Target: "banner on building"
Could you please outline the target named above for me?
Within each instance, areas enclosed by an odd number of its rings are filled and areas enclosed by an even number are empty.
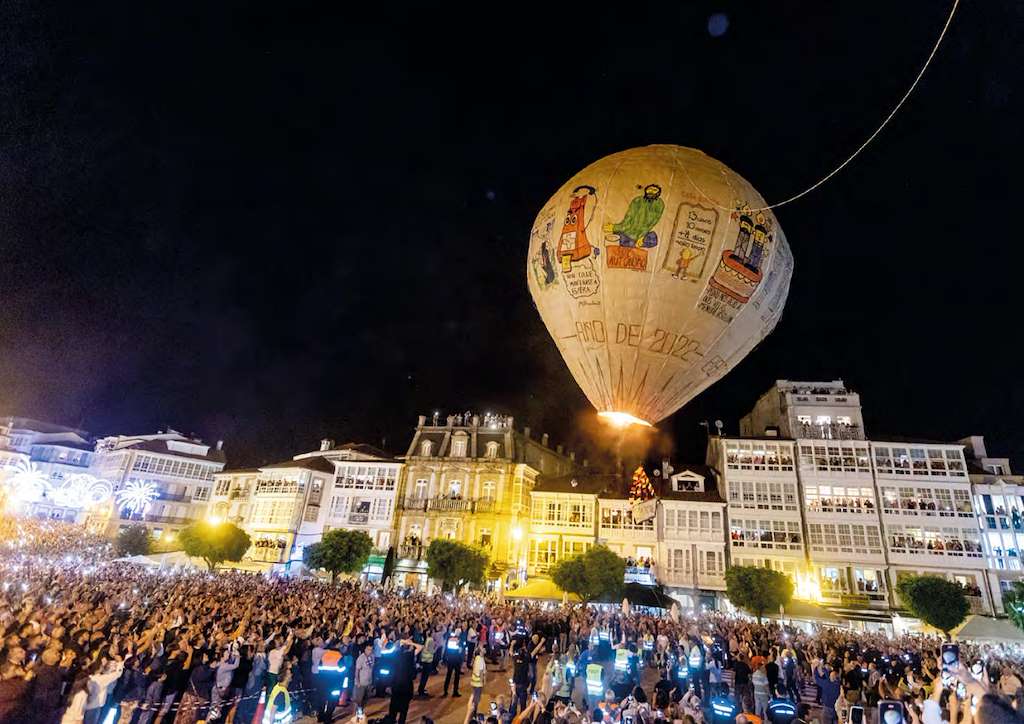
[[[632,502],[632,515],[634,523],[642,523],[654,518],[656,514],[657,504],[657,498],[651,498],[646,500]]]

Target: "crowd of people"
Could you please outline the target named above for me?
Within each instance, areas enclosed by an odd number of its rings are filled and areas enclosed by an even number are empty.
[[[356,581],[336,583],[233,572],[160,571],[112,560],[107,542],[65,525],[4,520],[0,525],[8,543],[0,546],[0,724],[17,722],[109,724],[286,723],[305,715],[326,722],[342,717],[360,723],[377,696],[388,705],[381,724],[405,724],[412,700],[464,696],[466,724],[750,724],[818,721],[822,724],[900,724],[877,715],[879,702],[899,701],[907,724],[1015,723],[1024,700],[1019,654],[1005,646],[960,644],[960,670],[942,675],[939,639],[857,632],[839,628],[805,629],[714,612],[690,613],[517,603],[471,594],[431,594]]]

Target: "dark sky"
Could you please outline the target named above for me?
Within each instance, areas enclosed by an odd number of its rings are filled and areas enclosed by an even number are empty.
[[[542,204],[572,173],[608,153],[654,142],[698,147],[740,172],[772,202],[799,190],[833,167],[872,131],[912,81],[946,18],[946,2],[620,3],[615,10],[577,3],[547,3],[542,13],[517,2],[444,10],[384,3],[333,3],[334,13],[298,3],[95,4],[10,1],[0,25],[0,412],[81,425],[98,434],[148,432],[164,425],[225,441],[232,465],[288,457],[327,437],[374,442],[404,452],[417,414],[456,409],[503,410],[560,440],[581,444],[579,417],[589,409],[534,311],[524,280],[529,227]],[[1020,299],[1024,246],[1020,238],[1021,49],[1024,6],[1015,0],[965,2],[938,56],[906,108],[850,168],[809,197],[777,211],[797,262],[789,303],[777,331],[735,370],[664,424],[690,461],[703,455],[702,419],[722,418],[728,431],[774,379],[843,379],[862,394],[869,433],[944,439],[985,433],[991,451],[1023,459]],[[707,17],[727,13],[728,32],[711,38]]]

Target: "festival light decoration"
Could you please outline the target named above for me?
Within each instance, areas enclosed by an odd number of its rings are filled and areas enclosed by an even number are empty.
[[[655,490],[644,470],[641,465],[633,473],[629,491],[629,501],[643,501],[655,497]]]
[[[794,259],[778,222],[757,191],[731,169],[698,151],[666,144],[626,150],[596,161],[568,180],[539,212],[531,232],[527,266],[528,286],[538,311],[575,380],[604,420],[620,427],[654,424],[671,414],[736,366],[778,323],[787,297]]]
[[[132,515],[144,515],[148,512],[152,501],[158,497],[158,490],[155,483],[144,481],[129,480],[123,488],[116,493],[116,499],[119,510],[128,510]]]

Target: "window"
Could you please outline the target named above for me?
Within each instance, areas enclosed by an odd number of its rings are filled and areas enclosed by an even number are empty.
[[[216,486],[216,495],[221,496],[226,496],[228,492],[230,485],[231,480],[218,480]]]
[[[464,435],[460,435],[453,438],[452,444],[451,455],[453,457],[465,457],[467,453],[467,446],[468,442],[466,437]]]
[[[198,501],[205,501],[209,499],[210,488],[202,486],[197,486],[194,492],[193,496],[193,500]]]
[[[488,528],[480,528],[480,537],[479,539],[481,547],[488,548],[491,546],[492,540],[492,531]]]
[[[305,510],[304,517],[304,522],[315,522],[319,519],[320,507],[317,505],[307,505]]]
[[[494,481],[483,481],[481,489],[481,499],[486,500],[493,501],[495,498],[496,485]]]
[[[428,457],[432,455],[433,442],[429,440],[423,440],[420,446],[420,456]]]
[[[448,482],[448,496],[453,499],[460,499],[462,496],[462,482],[459,480],[452,480]]]
[[[415,498],[421,500],[428,498],[428,490],[429,480],[422,478],[420,478],[415,481]]]
[[[496,458],[498,455],[499,446],[497,442],[491,441],[486,444],[485,453],[486,458]]]

